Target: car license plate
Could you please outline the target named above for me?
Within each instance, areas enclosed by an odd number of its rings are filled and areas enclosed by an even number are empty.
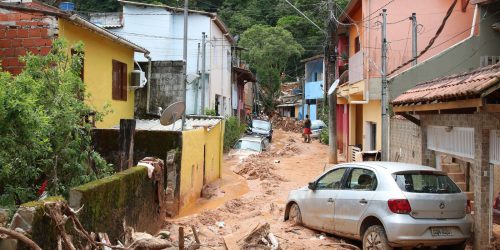
[[[437,227],[435,228],[431,228],[431,235],[434,236],[453,236],[451,228],[447,227]]]

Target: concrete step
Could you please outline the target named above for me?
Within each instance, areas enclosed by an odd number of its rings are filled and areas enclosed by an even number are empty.
[[[466,183],[464,182],[455,182],[459,188],[463,191],[467,190],[466,189]]]
[[[459,164],[457,163],[442,163],[441,166],[443,171],[447,173],[458,173],[462,172],[462,171]]]
[[[463,173],[448,173],[447,175],[455,182],[465,182],[465,174]]]

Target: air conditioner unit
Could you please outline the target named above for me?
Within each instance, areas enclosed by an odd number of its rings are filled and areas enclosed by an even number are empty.
[[[144,87],[147,82],[146,75],[145,77],[145,72],[140,70],[133,70],[131,73],[131,87],[134,88],[140,88]]]

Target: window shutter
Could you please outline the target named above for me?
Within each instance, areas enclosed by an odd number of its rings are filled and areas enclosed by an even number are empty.
[[[122,100],[127,100],[128,91],[127,70],[127,64],[123,63],[119,63],[121,64],[121,94]]]
[[[121,94],[119,82],[119,76],[120,78],[119,69],[120,69],[118,61],[113,60],[112,63],[112,99],[115,100],[120,100],[121,98]]]

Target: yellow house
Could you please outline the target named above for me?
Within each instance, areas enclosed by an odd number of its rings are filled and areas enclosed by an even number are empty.
[[[80,41],[84,43],[83,78],[88,96],[86,99],[87,103],[97,111],[106,113],[103,120],[96,123],[96,127],[101,128],[108,128],[119,124],[120,119],[132,119],[134,116],[134,89],[132,86],[130,74],[134,69],[134,52],[144,53],[145,57],[148,58],[149,51],[127,40],[89,22],[76,15],[73,15],[67,18],[58,18],[59,36],[67,40],[71,47]]]

